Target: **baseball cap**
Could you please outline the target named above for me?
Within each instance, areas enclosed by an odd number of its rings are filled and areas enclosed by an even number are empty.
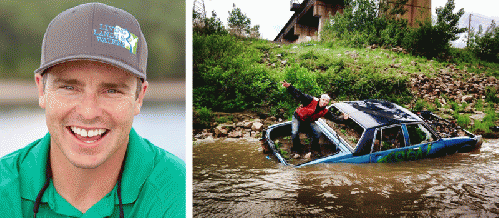
[[[44,73],[45,70],[60,63],[77,60],[90,60],[102,62],[113,65],[128,71],[140,78],[146,79],[147,58],[148,54],[147,45],[139,24],[133,15],[123,10],[100,3],[86,3],[69,9],[61,13],[52,20],[45,33],[42,45],[41,63],[39,68],[33,72],[38,73]]]
[[[322,94],[321,97],[323,99],[330,100],[330,98],[328,94]]]

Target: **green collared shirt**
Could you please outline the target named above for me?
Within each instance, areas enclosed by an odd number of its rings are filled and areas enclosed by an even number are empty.
[[[122,200],[125,217],[186,217],[186,174],[185,163],[173,155],[155,146],[147,140],[142,138],[132,129],[130,133],[126,159],[122,179]],[[50,135],[48,134],[43,138],[38,140],[23,148],[1,158],[0,163],[0,217],[33,217],[33,207],[37,196],[45,182],[45,172],[50,143]],[[80,217],[84,218],[113,217],[119,217],[119,202],[117,194],[117,186],[84,214],[70,204],[58,194],[51,180],[50,184],[43,196],[37,217]]]

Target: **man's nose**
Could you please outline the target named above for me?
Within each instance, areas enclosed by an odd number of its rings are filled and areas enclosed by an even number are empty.
[[[77,112],[85,119],[89,120],[101,116],[102,111],[99,104],[98,97],[96,93],[85,93],[82,97],[80,102],[77,108]]]

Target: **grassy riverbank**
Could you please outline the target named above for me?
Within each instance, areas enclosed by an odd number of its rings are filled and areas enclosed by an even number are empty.
[[[371,46],[364,48],[351,48],[333,43],[311,42],[300,44],[277,44],[263,40],[241,39],[228,35],[199,35],[194,32],[193,101],[195,111],[208,111],[233,112],[246,110],[275,117],[289,118],[298,103],[280,86],[279,81],[286,80],[304,92],[316,96],[322,93],[329,93],[335,100],[384,99],[397,103],[410,109],[419,110],[424,109],[431,110],[442,116],[456,121],[462,126],[475,132],[486,133],[491,131],[489,127],[498,125],[497,120],[499,97],[497,93],[499,70],[499,64],[486,62],[471,58],[464,58],[466,51],[454,50],[455,58],[448,61],[438,61],[410,55],[400,48],[387,49]],[[445,76],[450,77],[445,81],[435,79]],[[194,119],[200,119],[196,112]],[[449,87],[450,83],[457,85]]]

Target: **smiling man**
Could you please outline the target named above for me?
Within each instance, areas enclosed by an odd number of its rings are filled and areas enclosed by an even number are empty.
[[[179,217],[185,217],[185,162],[137,135],[132,126],[134,116],[139,114],[148,86],[146,79],[147,44],[137,21],[132,15],[122,10],[99,3],[91,3],[77,6],[61,13],[49,24],[43,40],[41,66],[35,72],[35,80],[38,91],[40,108],[45,109],[46,121],[49,132],[46,136],[15,152],[0,159],[0,217]]]

